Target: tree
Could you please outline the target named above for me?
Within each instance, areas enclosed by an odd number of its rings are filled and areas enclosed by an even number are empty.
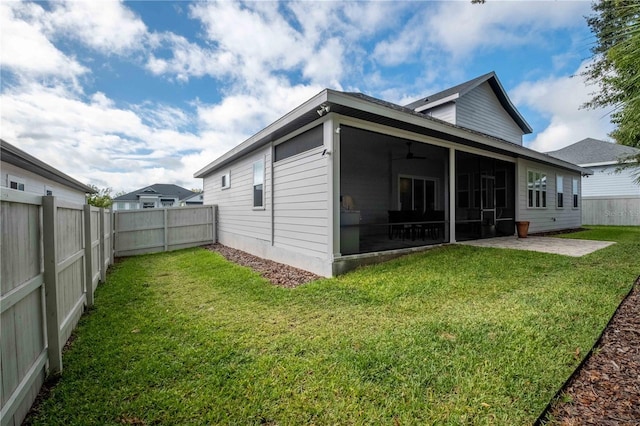
[[[610,135],[617,143],[640,148],[640,3],[636,0],[600,0],[591,7],[596,14],[587,18],[587,22],[596,37],[596,42],[592,49],[594,61],[583,74],[589,82],[598,84],[599,90],[592,99],[583,106],[590,108],[608,107],[613,109],[611,120],[616,127]],[[627,158],[618,165],[622,168],[640,166],[640,155]],[[640,171],[636,176],[636,182],[640,184]]]
[[[90,184],[88,185],[96,192],[92,194],[87,194],[87,203],[91,205],[96,207],[109,208],[113,203],[113,199],[111,195],[112,189],[108,187],[101,189],[94,185]]]

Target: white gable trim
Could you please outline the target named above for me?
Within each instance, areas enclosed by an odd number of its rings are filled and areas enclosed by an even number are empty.
[[[415,109],[416,112],[421,112],[428,109],[447,103],[455,100],[459,98],[461,94],[458,93],[451,95],[433,102],[429,103],[426,104],[420,107]]]

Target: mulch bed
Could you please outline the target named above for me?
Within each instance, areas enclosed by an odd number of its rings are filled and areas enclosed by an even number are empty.
[[[206,247],[210,250],[219,253],[228,260],[237,264],[248,267],[254,270],[273,284],[277,286],[288,288],[294,288],[302,284],[322,278],[310,272],[272,261],[257,257],[248,253],[238,250],[217,243]]]
[[[602,336],[601,340],[590,356],[562,391],[562,395],[552,408],[549,415],[550,423],[566,426],[581,425],[614,425],[619,426],[640,425],[640,277],[631,292],[618,309]]]

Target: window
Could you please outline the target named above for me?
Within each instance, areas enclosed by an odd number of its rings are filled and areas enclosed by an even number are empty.
[[[144,209],[149,208],[155,208],[155,203],[153,202],[143,202],[142,204],[142,208]]]
[[[20,191],[25,191],[25,184],[24,180],[11,175],[7,175],[8,185],[9,188]]]
[[[563,186],[564,188],[563,180],[563,176],[557,175],[556,178],[556,184],[557,204],[557,208],[562,208],[564,207],[563,198]]]
[[[221,189],[228,189],[230,186],[230,172],[227,172],[227,173],[221,176]]]
[[[527,187],[528,191],[528,208],[546,208],[546,202],[547,180],[546,174],[538,171],[534,171],[528,170],[528,177]]]
[[[578,179],[576,179],[574,178],[572,182],[573,208],[577,208],[579,207],[578,202]]]
[[[264,159],[258,161],[253,164],[253,208],[264,208],[264,174],[265,170],[264,163]]]
[[[435,210],[435,196],[436,192],[435,188],[436,184],[435,180],[427,178],[416,177],[400,176],[399,181],[399,185],[400,209],[405,211],[414,210],[422,212]]]

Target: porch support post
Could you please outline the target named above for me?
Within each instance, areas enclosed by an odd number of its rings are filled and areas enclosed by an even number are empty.
[[[456,151],[454,148],[450,148],[449,151],[449,243],[455,243],[456,241],[455,229],[456,213],[456,172],[455,163]]]
[[[329,251],[331,258],[331,263],[335,257],[341,256],[340,247],[340,148],[339,123],[335,121],[335,114],[329,114],[327,119],[323,124],[323,140],[326,151],[323,155],[328,158],[327,162],[328,166],[327,170],[328,176],[329,204],[328,208],[330,217],[329,222],[332,230],[329,241]]]

